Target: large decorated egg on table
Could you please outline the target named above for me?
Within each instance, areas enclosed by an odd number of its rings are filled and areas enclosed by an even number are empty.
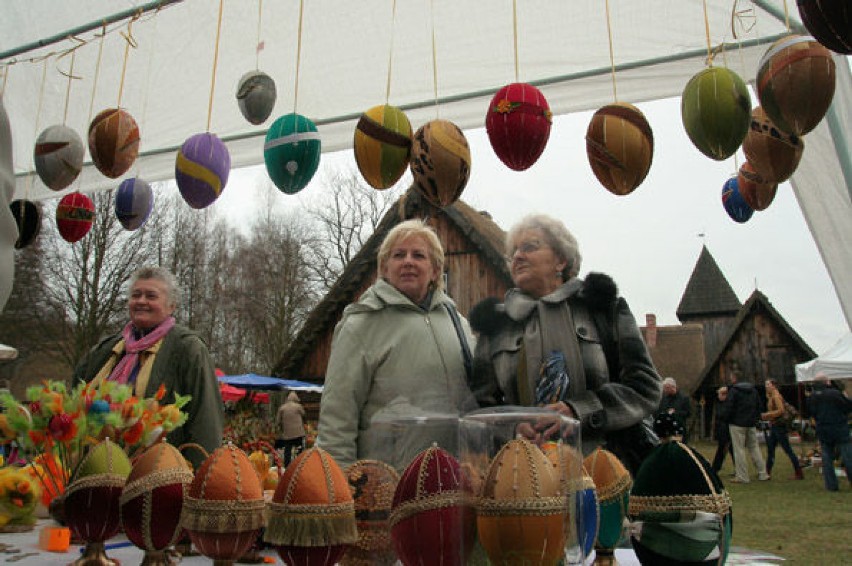
[[[767,183],[780,183],[788,179],[797,168],[804,150],[804,139],[794,134],[786,133],[777,128],[761,107],[756,107],[752,112],[752,116],[749,131],[743,143],[743,152],[753,168]]]
[[[425,564],[464,565],[473,549],[475,538],[475,519],[468,480],[456,458],[444,449],[433,445],[416,456],[403,472],[394,494],[390,519],[392,541],[399,559],[405,566]]]
[[[32,243],[39,234],[41,225],[41,213],[39,207],[29,200],[15,200],[10,203],[10,209],[18,230],[18,237],[15,243],[15,249],[21,249]]]
[[[677,440],[661,434],[662,442],[645,459],[637,472],[631,493],[628,512],[632,545],[638,559],[645,565],[664,566],[680,564],[724,564],[730,544],[732,528],[731,513],[732,502],[719,477],[707,461],[699,452]]]
[[[82,169],[85,150],[80,136],[72,129],[63,125],[55,125],[47,128],[37,138],[34,150],[34,162],[36,171],[39,177],[46,186],[52,190],[59,191],[69,186],[77,177]]]
[[[731,219],[738,223],[746,223],[752,216],[754,211],[745,200],[740,192],[738,180],[737,176],[732,176],[724,183],[722,191],[722,203],[724,209]]]
[[[238,82],[236,96],[241,113],[251,124],[258,125],[264,122],[270,115],[275,105],[277,94],[275,83],[271,77],[262,71],[256,70],[244,74]]]
[[[612,193],[620,196],[630,194],[642,183],[650,169],[653,156],[654,143],[652,130],[643,113],[633,105],[625,103],[613,103],[600,108],[593,116],[587,129],[586,138],[587,155],[594,174],[604,187]]]
[[[85,236],[91,229],[95,216],[95,209],[93,201],[87,196],[77,191],[64,196],[57,205],[56,214],[56,219],[58,230],[62,238],[71,243],[77,242]]]
[[[560,444],[556,447],[546,445],[542,448],[554,467],[554,471],[560,476],[563,483],[563,490],[574,500],[573,515],[569,513],[569,519],[567,526],[568,545],[577,544],[584,558],[590,555],[597,535],[599,514],[599,505],[594,483],[590,476],[583,466],[583,458],[580,452],[564,444]]]
[[[346,477],[334,459],[323,449],[315,446],[298,455],[286,469],[279,482],[269,507],[270,517],[264,536],[264,541],[274,546],[284,563],[294,566],[331,566],[339,561],[347,546],[358,540],[353,500]]]
[[[182,197],[192,208],[199,209],[205,208],[214,202],[220,195],[227,183],[231,165],[230,153],[224,143],[214,134],[206,132],[194,135],[188,138],[177,153],[175,165],[175,179]]]
[[[471,164],[471,155],[468,143],[461,129],[453,123],[445,120],[437,119],[427,123],[417,130],[413,139],[411,162],[410,166],[413,176],[413,184],[425,198],[436,207],[446,207],[458,199],[469,180]]]
[[[485,120],[486,130],[491,144],[497,156],[511,169],[518,171],[525,170],[535,163],[542,153],[548,141],[552,122],[552,114],[544,96],[538,88],[526,83],[512,83],[498,90],[490,102]]]
[[[153,191],[147,182],[137,177],[124,180],[119,186],[115,198],[115,210],[116,216],[124,228],[131,231],[140,228],[147,220],[153,208],[154,198]]]
[[[200,553],[214,560],[235,560],[244,555],[256,540],[261,529],[265,526],[266,506],[260,482],[248,457],[243,451],[230,443],[217,449],[205,459],[196,473],[184,502],[184,513],[181,519],[181,524]]]
[[[390,105],[380,105],[367,110],[360,118],[355,131],[353,145],[356,162],[360,172],[369,185],[378,190],[386,189],[394,185],[404,173],[410,162],[412,139],[412,130],[409,120],[402,110]]]
[[[274,184],[285,194],[294,194],[306,187],[316,172],[320,161],[321,149],[321,139],[316,127],[311,120],[299,114],[291,113],[278,118],[268,130],[264,146],[264,159],[267,171]]]
[[[758,211],[764,210],[773,202],[777,189],[777,183],[768,183],[757,173],[747,160],[740,168],[737,177],[737,183],[739,191],[745,201],[753,210]]]
[[[798,8],[802,21],[809,32],[823,45],[834,52],[847,55],[852,54],[852,11],[847,0],[797,0]]]
[[[537,446],[524,439],[514,439],[505,444],[491,461],[476,508],[477,514],[477,525],[481,544],[493,564],[533,564],[545,566],[557,564],[564,554],[565,529],[563,524],[568,512],[568,496],[561,490],[562,482],[548,458]]]
[[[80,463],[66,491],[64,501],[66,523],[78,537],[87,542],[102,542],[116,535],[120,527],[120,496],[131,469],[130,461],[122,448],[107,438],[90,449],[88,453]]]
[[[110,178],[117,178],[124,174],[132,165],[136,159],[139,151],[140,135],[137,123],[127,111],[119,108],[112,108],[101,111],[91,122],[88,132],[88,145],[92,160],[96,167],[101,173]]]
[[[835,88],[835,65],[830,51],[811,37],[794,35],[776,41],[765,53],[759,64],[756,87],[761,106],[775,125],[783,131],[800,136],[812,131],[824,117],[832,101]]]
[[[134,463],[120,497],[120,506],[122,522],[126,536],[134,545],[148,552],[154,553],[163,551],[176,543],[182,533],[180,522],[185,495],[193,478],[191,468],[177,448],[166,442],[162,441],[155,444],[142,453]]]
[[[723,67],[711,67],[701,71],[690,79],[683,91],[681,110],[684,127],[692,143],[705,155],[715,160],[723,160],[733,155],[742,143],[749,128],[751,101],[746,85],[736,73]]]
[[[383,462],[376,460],[358,460],[344,470],[354,502],[355,515],[358,534],[358,541],[348,548],[340,563],[343,566],[390,566],[396,563],[397,558],[394,551],[390,535],[390,515],[395,491],[399,481],[399,475],[394,468]]]
[[[623,521],[626,516],[632,483],[632,478],[629,472],[622,463],[611,451],[598,447],[584,459],[584,466],[590,475],[596,487],[600,509],[599,528],[595,545],[598,554],[612,552],[621,538]]]

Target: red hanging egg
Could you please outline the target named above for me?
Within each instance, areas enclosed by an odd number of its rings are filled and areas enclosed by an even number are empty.
[[[804,147],[804,139],[794,134],[788,134],[777,128],[759,105],[752,112],[750,127],[742,146],[745,156],[757,174],[769,183],[780,183],[788,179],[798,166]]]
[[[745,201],[753,210],[760,211],[765,209],[773,202],[777,189],[777,183],[768,183],[758,174],[754,170],[750,163],[746,160],[740,168],[738,173],[737,182],[739,191],[742,197]]]
[[[129,113],[119,108],[112,108],[101,111],[91,122],[88,133],[88,142],[90,154],[96,167],[101,173],[110,178],[118,178],[130,168],[138,154],[140,139],[138,125]]]
[[[848,0],[797,0],[798,8],[802,21],[809,32],[823,45],[835,52],[848,55],[852,54],[852,8]]]
[[[643,181],[650,169],[653,156],[653,134],[651,128],[642,112],[633,105],[625,103],[614,103],[600,108],[591,119],[586,136],[587,155],[594,174],[604,187],[615,195],[626,195],[632,193]]]
[[[184,503],[184,514],[181,521],[196,548],[205,556],[214,560],[237,560],[254,544],[260,531],[265,525],[265,502],[261,485],[253,466],[244,452],[229,443],[217,449],[204,461],[196,473]]]
[[[64,196],[59,203],[56,210],[56,221],[60,235],[68,242],[73,243],[84,237],[91,229],[95,216],[94,202],[87,196],[77,191]]]
[[[522,171],[533,165],[541,155],[548,141],[552,122],[552,115],[545,97],[538,88],[525,83],[512,83],[500,89],[491,100],[485,120],[486,130],[491,144],[498,157],[510,168],[516,171]]]
[[[761,106],[775,125],[783,131],[801,136],[815,128],[825,115],[832,101],[835,88],[835,65],[830,51],[810,37],[793,35],[776,41],[766,52],[759,63],[756,87]]]
[[[472,550],[475,539],[475,514],[471,502],[471,492],[468,480],[456,459],[442,448],[433,445],[416,456],[404,471],[395,491],[390,519],[392,540],[397,554],[404,565],[437,564],[448,566],[465,564]]]
[[[444,207],[456,201],[464,189],[469,179],[471,163],[471,155],[467,140],[460,128],[451,122],[438,119],[429,122],[417,130],[413,138],[411,162],[410,166],[413,176],[413,184],[429,202],[438,207]]]

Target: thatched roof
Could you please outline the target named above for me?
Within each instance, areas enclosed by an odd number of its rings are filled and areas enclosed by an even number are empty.
[[[682,322],[687,322],[700,318],[720,316],[734,316],[742,306],[735,293],[707,248],[703,245],[701,253],[689,280],[676,312],[678,319]]]

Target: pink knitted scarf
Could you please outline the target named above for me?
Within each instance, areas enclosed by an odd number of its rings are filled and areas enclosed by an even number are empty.
[[[175,321],[174,317],[168,317],[150,332],[137,340],[133,335],[133,325],[129,322],[124,328],[122,332],[124,343],[125,354],[117,364],[110,375],[108,380],[117,382],[125,385],[139,361],[139,353],[147,350],[153,346],[163,338],[175,325]]]

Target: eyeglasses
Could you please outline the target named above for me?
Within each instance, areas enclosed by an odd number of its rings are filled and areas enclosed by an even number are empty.
[[[511,261],[514,256],[519,252],[525,254],[533,253],[548,245],[537,239],[533,239],[522,242],[516,246],[514,250],[510,254],[506,256],[506,261]]]

